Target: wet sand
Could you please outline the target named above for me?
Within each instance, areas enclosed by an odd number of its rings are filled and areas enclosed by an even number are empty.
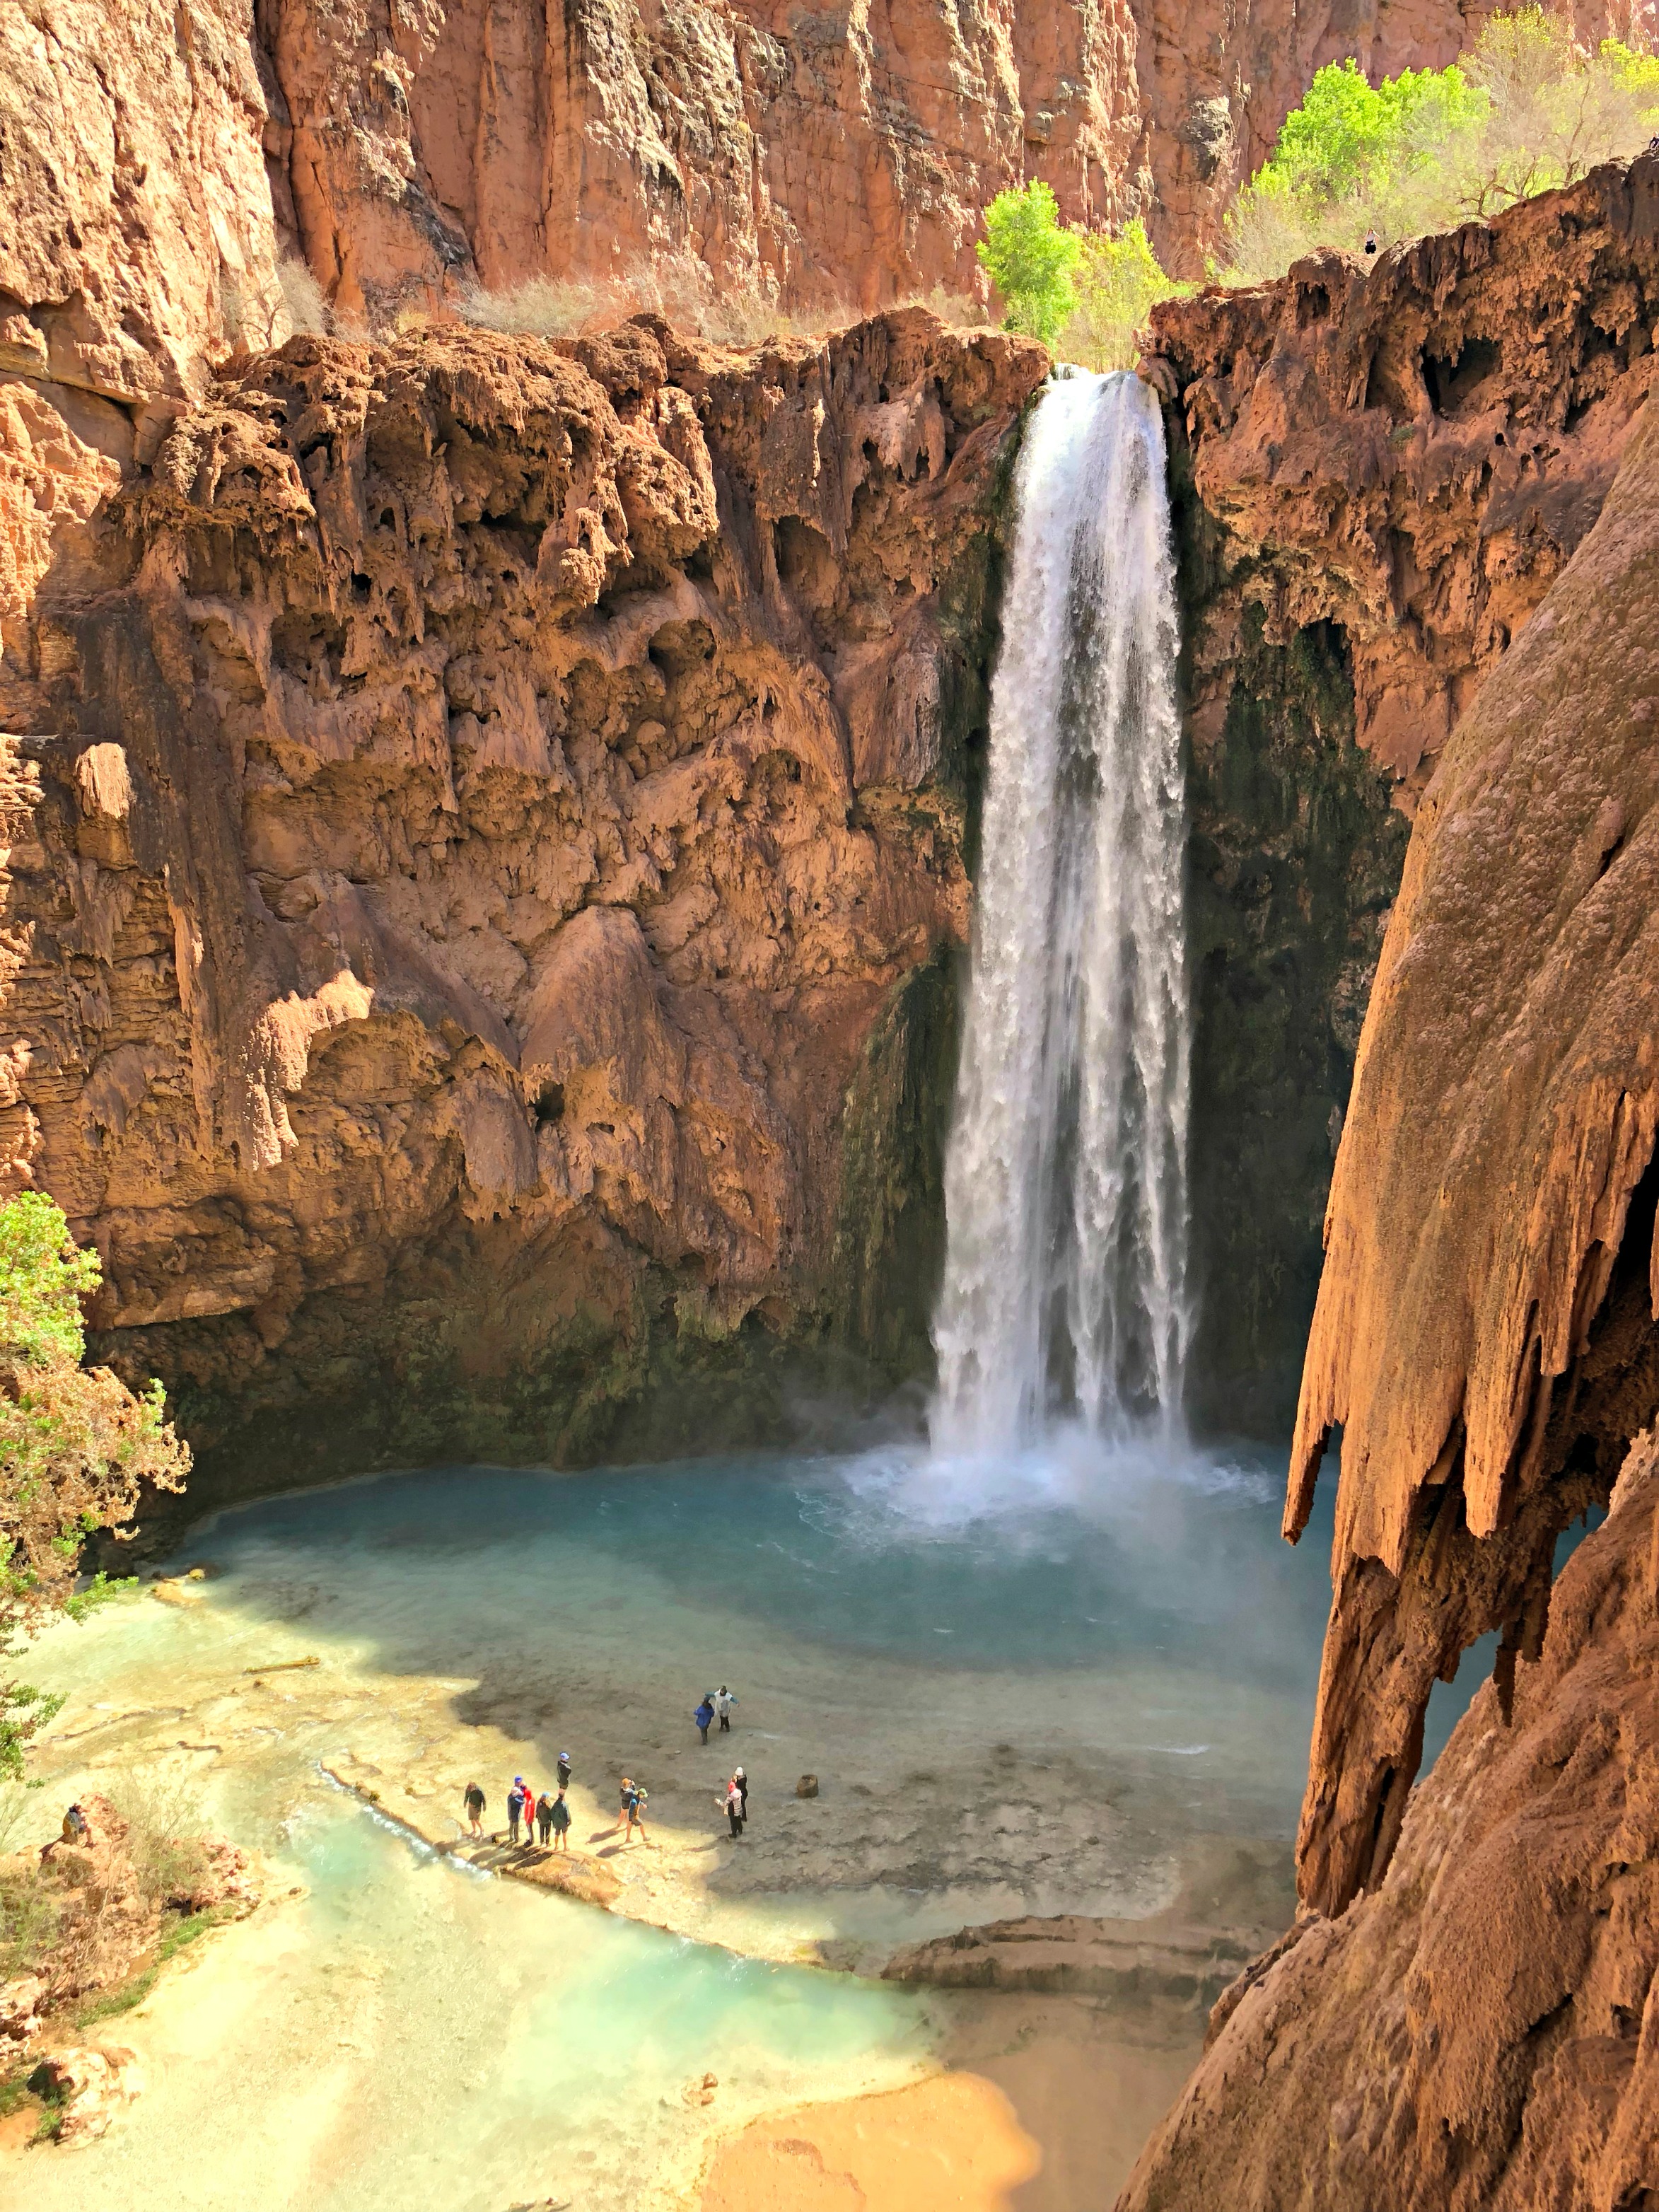
[[[1197,2023],[1146,2014],[1131,2026],[1120,2012],[1083,2001],[1003,1996],[963,2002],[941,2058],[950,2070],[905,2088],[767,2116],[719,2145],[688,2212],[1095,2212],[1109,2205],[1151,2129],[1174,2100],[1202,2048]]]

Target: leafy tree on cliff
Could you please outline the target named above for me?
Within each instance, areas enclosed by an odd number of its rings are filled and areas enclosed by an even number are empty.
[[[164,1393],[158,1381],[137,1395],[106,1368],[86,1369],[81,1302],[102,1279],[99,1256],[74,1244],[63,1211],[41,1194],[27,1192],[0,1207],[0,1662],[17,1656],[20,1639],[61,1612],[76,1618],[114,1588],[101,1574],[78,1594],[74,1586],[83,1543],[100,1528],[119,1531],[131,1518],[144,1485],[174,1492],[183,1487],[191,1456],[164,1418]],[[0,1778],[21,1779],[27,1741],[57,1708],[55,1701],[15,1679],[0,1679]]]
[[[984,212],[987,236],[977,245],[978,258],[1006,303],[1005,328],[1030,335],[1052,347],[1077,304],[1073,277],[1082,251],[1079,236],[1060,222],[1054,194],[1045,183],[1036,181],[999,193]]]
[[[1226,221],[1226,279],[1250,283],[1281,274],[1298,255],[1323,246],[1358,252],[1370,237],[1380,246],[1491,216],[1537,192],[1574,183],[1598,162],[1640,152],[1659,127],[1659,58],[1610,40],[1592,52],[1577,45],[1570,22],[1535,5],[1490,18],[1469,55],[1443,70],[1405,71],[1373,87],[1352,59],[1320,70],[1302,104],[1286,118],[1272,156],[1240,193]]]

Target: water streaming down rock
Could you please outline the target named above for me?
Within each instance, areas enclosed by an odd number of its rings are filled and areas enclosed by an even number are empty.
[[[1178,1425],[1188,1327],[1186,1158],[1190,1032],[1183,928],[1185,811],[1175,689],[1177,631],[1161,416],[1153,397],[1133,374],[1059,376],[1036,407],[1018,464],[1017,529],[994,684],[972,974],[946,1177],[947,1255],[934,1331],[940,1374],[931,1430],[936,1451],[973,1454],[1030,1443],[1048,1419],[1070,1416],[1109,1436],[1147,1416]]]

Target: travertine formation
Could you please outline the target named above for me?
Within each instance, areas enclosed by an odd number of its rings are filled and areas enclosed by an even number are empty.
[[[5,759],[10,832],[4,1129],[11,1176],[43,1182],[105,1255],[101,1324],[127,1361],[162,1373],[210,1444],[235,1396],[247,1468],[291,1477],[294,1430],[261,1447],[258,1410],[280,1404],[318,1443],[313,1467],[444,1449],[563,1456],[595,1446],[657,1358],[697,1360],[745,1328],[778,1340],[823,1317],[860,1080],[882,1095],[877,1150],[902,1111],[905,1077],[859,1076],[872,1033],[905,1035],[903,986],[965,935],[962,778],[982,703],[988,500],[1005,440],[1047,356],[994,332],[963,337],[909,310],[821,342],[723,356],[643,326],[557,345],[461,331],[374,349],[303,337],[217,384],[112,507],[98,570],[36,592]],[[708,1413],[677,1406],[689,1442]]]
[[[1659,1479],[1650,1433],[1630,1452],[1607,1525],[1583,1542],[1557,1583],[1541,1659],[1521,1670],[1507,1717],[1495,1686],[1485,1686],[1411,1804],[1387,1878],[1335,1920],[1311,1913],[1215,2008],[1210,2049],[1119,2197],[1118,2211],[1389,2212],[1636,2212],[1659,2190]]]
[[[1401,781],[1409,807],[1456,720],[1595,520],[1655,372],[1654,328],[1659,315],[1659,159],[1600,169],[1575,191],[1522,204],[1495,222],[1417,241],[1365,263],[1333,252],[1306,258],[1278,283],[1169,303],[1153,312],[1153,342],[1141,368],[1179,410],[1196,497],[1221,531],[1219,558],[1243,572],[1195,642],[1194,736],[1200,747],[1223,720],[1243,611],[1258,607],[1267,641],[1283,644],[1319,622],[1340,627],[1351,663],[1358,741]]]

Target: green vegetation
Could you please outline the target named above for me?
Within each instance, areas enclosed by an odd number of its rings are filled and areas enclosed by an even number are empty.
[[[1076,286],[1077,307],[1061,337],[1061,349],[1067,359],[1098,371],[1132,368],[1139,353],[1139,335],[1152,307],[1164,299],[1182,295],[1192,288],[1169,278],[1158,261],[1142,222],[1137,217],[1115,238],[1096,233],[1084,235]]]
[[[1060,222],[1055,197],[1048,185],[1035,181],[1000,192],[983,213],[987,236],[976,246],[978,257],[1006,305],[1005,327],[1031,336],[1052,348],[1078,305],[1074,276],[1083,250],[1079,234]]]
[[[1227,220],[1224,265],[1215,272],[1229,282],[1257,282],[1281,274],[1298,256],[1322,246],[1361,252],[1369,236],[1380,246],[1492,215],[1540,191],[1575,183],[1598,162],[1638,153],[1659,129],[1659,58],[1608,40],[1593,52],[1577,45],[1570,22],[1534,6],[1489,19],[1471,53],[1443,70],[1407,71],[1373,88],[1352,59],[1320,70],[1301,106],[1286,118],[1272,156],[1240,193]]]
[[[76,1247],[61,1210],[42,1194],[27,1191],[0,1207],[0,1661],[16,1656],[17,1639],[62,1612],[77,1619],[120,1588],[100,1573],[77,1591],[76,1583],[82,1547],[90,1535],[130,1522],[143,1487],[181,1489],[190,1455],[164,1418],[164,1394],[158,1382],[136,1395],[106,1369],[85,1369],[81,1300],[98,1286],[101,1273],[98,1255]],[[57,1709],[56,1702],[23,1683],[0,1680],[0,1781],[21,1780],[27,1741]]]
[[[986,237],[977,245],[978,256],[1004,301],[1006,328],[1037,337],[1067,360],[1099,370],[1132,367],[1138,353],[1137,335],[1152,306],[1187,289],[1170,280],[1157,260],[1141,220],[1133,220],[1117,238],[1064,224],[1050,187],[1034,182],[999,194],[985,211]]]

